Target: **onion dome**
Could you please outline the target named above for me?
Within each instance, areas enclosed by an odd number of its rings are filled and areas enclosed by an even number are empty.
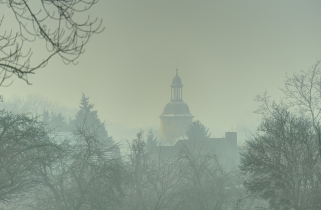
[[[164,108],[163,112],[160,117],[173,117],[177,116],[188,117],[192,117],[194,116],[190,113],[188,105],[182,101],[172,101],[168,103],[167,103],[165,107]]]

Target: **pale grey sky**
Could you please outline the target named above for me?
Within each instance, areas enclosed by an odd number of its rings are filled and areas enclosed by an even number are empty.
[[[89,96],[102,119],[120,122],[128,126],[139,127],[159,127],[159,116],[170,99],[170,86],[177,64],[183,85],[183,99],[189,106],[191,113],[206,126],[217,137],[222,136],[224,131],[234,130],[253,125],[257,117],[253,112],[259,105],[252,100],[256,95],[262,93],[266,90],[277,100],[282,94],[277,88],[283,86],[284,76],[308,68],[321,58],[321,1],[270,0],[266,1],[248,0],[236,1],[197,1],[179,0],[145,1],[101,0],[93,9],[92,17],[103,17],[104,32],[92,38],[86,48],[86,52],[80,57],[78,65],[64,65],[60,59],[53,59],[46,68],[38,70],[35,75],[29,77],[32,87],[17,79],[9,88],[0,88],[4,96],[9,97],[16,94],[23,95],[30,93],[37,93],[67,106],[77,107],[82,92]]]

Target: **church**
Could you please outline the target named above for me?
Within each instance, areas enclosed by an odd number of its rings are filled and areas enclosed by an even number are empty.
[[[178,75],[178,71],[176,68],[176,74],[172,81],[171,88],[171,98],[170,102],[166,104],[162,113],[159,117],[160,121],[161,141],[159,146],[155,146],[152,151],[154,158],[159,159],[165,159],[177,157],[184,148],[202,155],[206,155],[214,152],[219,158],[223,165],[233,167],[238,164],[239,158],[239,150],[237,144],[237,132],[225,132],[225,136],[221,138],[193,139],[188,139],[185,134],[187,128],[192,122],[194,117],[190,112],[189,107],[183,100],[183,86],[181,78]]]
[[[182,97],[183,95],[183,85],[181,79],[178,75],[178,69],[176,69],[176,76],[173,78],[171,86],[171,100],[164,108],[163,113],[159,116],[160,120],[160,128],[163,145],[170,145],[174,144],[177,140],[185,137],[186,128],[191,124],[194,116],[190,113],[188,105],[184,102]]]

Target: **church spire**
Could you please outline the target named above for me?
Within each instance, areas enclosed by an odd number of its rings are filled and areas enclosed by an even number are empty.
[[[178,100],[182,101],[182,89],[183,85],[182,84],[181,79],[178,75],[178,70],[176,67],[176,75],[173,79],[171,86],[171,100],[174,101],[178,101]]]

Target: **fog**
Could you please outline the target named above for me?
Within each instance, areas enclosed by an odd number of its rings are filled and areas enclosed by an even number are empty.
[[[162,146],[174,146],[166,152],[174,153],[183,148],[175,145],[178,141],[192,139],[179,129],[182,135],[173,137],[174,141],[167,141],[163,131],[165,124],[160,117],[163,113],[166,105],[174,100],[172,94],[175,74],[181,78],[182,87],[178,86],[183,93],[180,100],[187,104],[194,122],[199,122],[207,128],[209,136],[196,137],[223,142],[212,145],[233,156],[237,166],[240,156],[234,149],[245,145],[246,140],[250,140],[262,121],[262,115],[254,113],[265,101],[264,96],[259,103],[253,99],[258,95],[263,96],[265,91],[271,96],[270,101],[280,101],[284,96],[283,88],[288,75],[299,74],[301,70],[307,70],[321,59],[321,24],[320,1],[273,0],[267,1],[246,0],[242,1],[141,1],[119,1],[100,1],[84,13],[94,19],[102,20],[101,32],[92,36],[84,48],[84,52],[73,62],[66,65],[59,56],[52,57],[44,68],[37,69],[27,77],[30,84],[14,75],[8,79],[9,87],[1,86],[2,101],[0,107],[15,114],[28,112],[44,121],[44,114],[46,111],[50,119],[61,114],[64,118],[68,132],[77,127],[75,122],[86,117],[81,115],[81,100],[87,97],[94,110],[92,120],[104,124],[106,135],[110,145],[117,144],[121,154],[131,160],[133,154],[131,149],[139,144],[141,140],[147,142],[147,147],[155,148],[153,154],[161,155]],[[20,29],[16,18],[5,2],[0,0],[0,18],[4,17],[0,25],[0,47],[4,32]],[[43,60],[42,56],[47,52],[41,39],[37,39],[26,46],[35,51],[33,59]],[[149,129],[160,144],[148,146],[147,137]],[[216,157],[207,161],[210,167],[218,163]],[[226,144],[227,140],[233,142],[233,148]],[[228,175],[228,171],[221,172],[221,176]],[[240,189],[241,183],[232,185]],[[222,158],[225,166],[229,160]],[[277,109],[271,105],[271,113]],[[0,48],[0,65],[2,53]],[[205,209],[212,209],[208,205]]]
[[[101,118],[107,121],[120,123],[127,127],[146,127],[159,128],[159,116],[170,99],[170,85],[177,66],[183,84],[184,94],[183,99],[189,106],[191,113],[199,120],[210,128],[211,133],[217,137],[224,136],[225,131],[236,131],[257,125],[257,117],[253,112],[259,105],[252,99],[266,90],[278,100],[281,94],[278,88],[283,86],[284,76],[310,67],[320,56],[320,41],[321,30],[320,25],[319,1],[259,1],[206,1],[202,2],[186,1],[136,2],[120,1],[101,1],[91,9],[91,18],[102,18],[105,30],[91,39],[78,61],[77,65],[64,65],[60,58],[54,58],[47,66],[28,77],[33,85],[27,86],[24,81],[14,78],[14,83],[8,88],[2,88],[1,92],[6,99],[16,95],[22,96],[32,93],[39,94],[64,106],[77,108],[82,91],[88,96],[98,111]],[[15,19],[4,19],[13,24]]]

